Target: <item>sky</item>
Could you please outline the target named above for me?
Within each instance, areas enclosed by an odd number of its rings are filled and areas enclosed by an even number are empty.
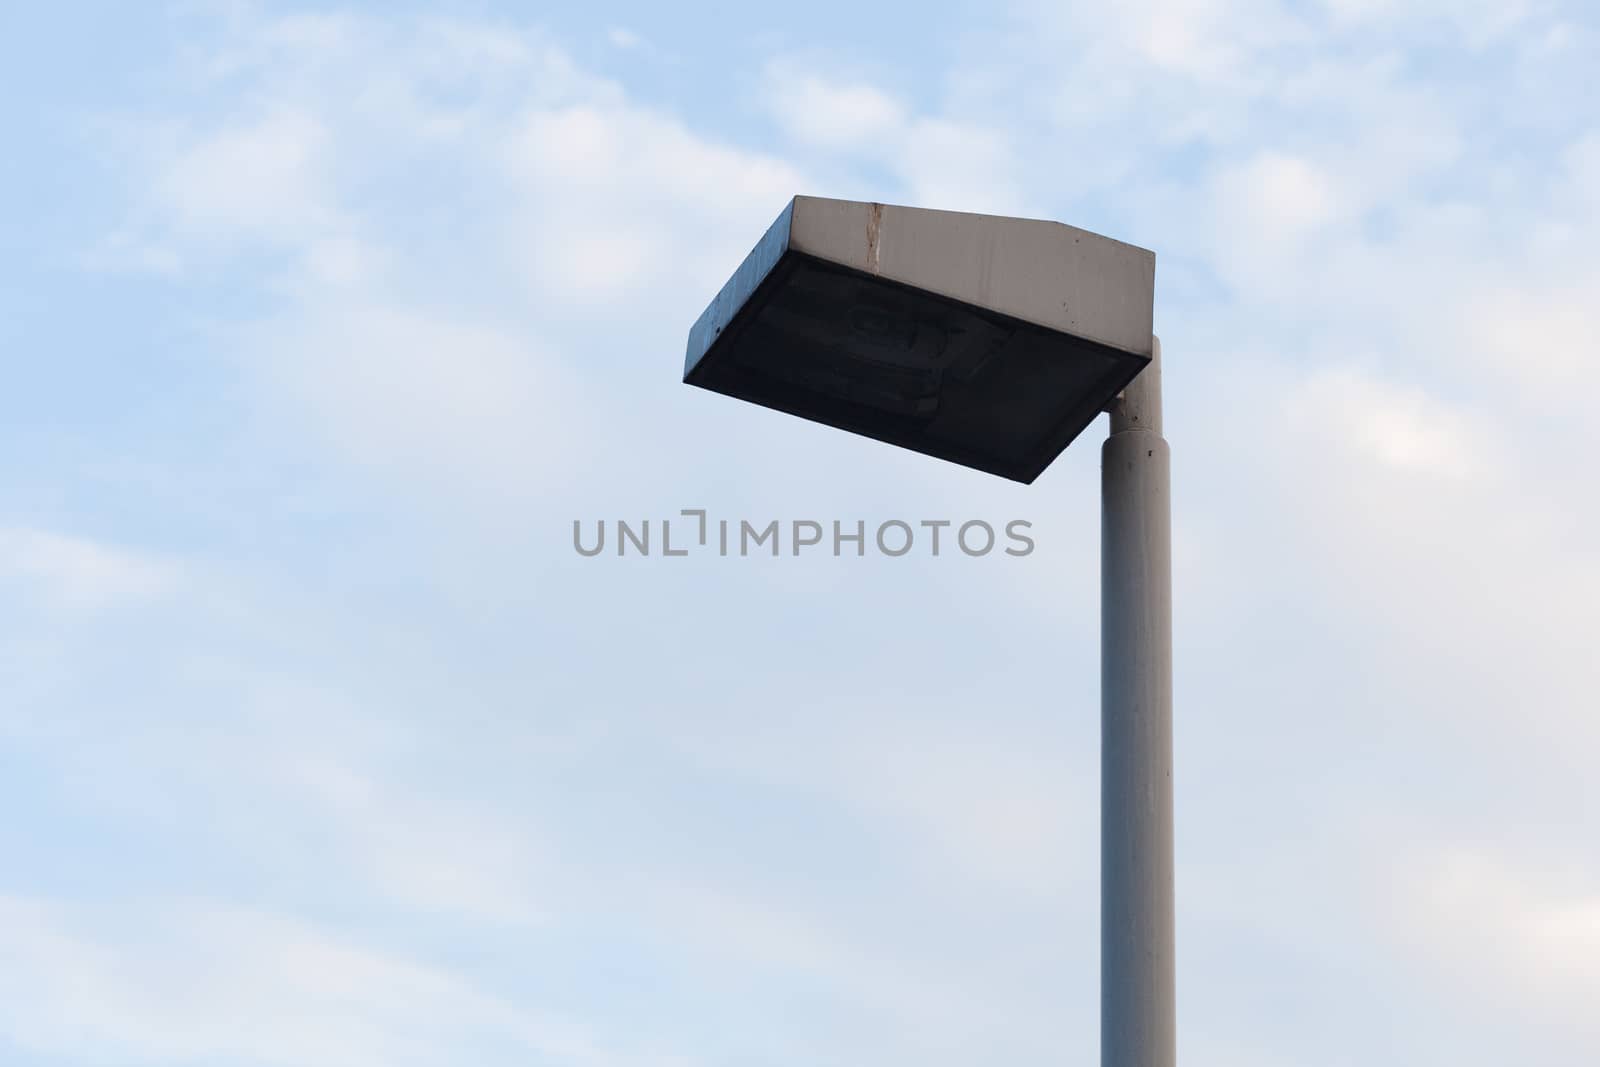
[[[1600,1063],[1600,657],[1600,427],[1600,257],[1600,14],[1578,1],[1138,0],[1129,3],[528,5],[524,4],[13,3],[0,14],[0,1013],[0,1062],[10,1065],[547,1065],[1094,1064],[1098,1049],[1098,426],[1027,487],[683,387],[687,327],[795,193],[1056,219],[1153,249],[1174,484],[1179,1059],[1196,1067]],[[730,520],[1031,522],[1032,554],[579,555],[572,524],[680,520],[683,508]]]

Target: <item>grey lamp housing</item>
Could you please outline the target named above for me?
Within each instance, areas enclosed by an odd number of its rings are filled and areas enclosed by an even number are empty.
[[[690,329],[684,382],[1022,482],[1032,482],[1152,359],[1154,252],[1055,222],[796,196]]]

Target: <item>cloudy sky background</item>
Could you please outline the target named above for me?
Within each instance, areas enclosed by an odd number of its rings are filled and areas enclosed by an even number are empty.
[[[1600,58],[1600,16],[1581,3],[1175,0],[870,7],[826,0],[812,5],[454,5],[445,19],[412,2],[330,8],[243,3],[8,5],[0,24],[0,803],[0,1060],[8,1064],[513,1064],[634,1065],[1095,1063],[1097,1052],[1098,451],[1089,434],[1031,487],[1010,485],[678,385],[686,327],[794,192],[1061,219],[1155,249],[1175,483],[1180,1057],[1187,1065],[1591,1064],[1600,1059],[1600,660],[1600,431],[1590,413],[1600,384],[1600,122],[1589,81]],[[695,506],[729,518],[1032,520],[1038,548],[1030,557],[580,559],[571,520],[663,518]]]

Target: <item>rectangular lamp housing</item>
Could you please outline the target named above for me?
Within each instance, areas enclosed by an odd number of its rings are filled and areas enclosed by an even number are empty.
[[[689,336],[684,382],[1014,480],[1031,483],[1151,359],[1154,253],[1054,222],[796,196],[695,324]]]

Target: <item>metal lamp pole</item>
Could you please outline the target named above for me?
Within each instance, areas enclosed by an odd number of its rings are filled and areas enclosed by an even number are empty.
[[[690,329],[682,379],[687,383],[1029,484],[1105,409],[1111,411],[1111,434],[1103,449],[1102,622],[1102,1061],[1103,1067],[1174,1067],[1175,1053],[1169,454],[1161,431],[1160,344],[1153,336],[1155,253],[1060,223],[796,195]]]
[[[1153,359],[1111,407],[1110,435],[1102,451],[1102,724],[1101,1067],[1173,1067],[1175,1061],[1174,854],[1173,818],[1170,497],[1170,454],[1162,432],[1160,339],[1153,340]]]

